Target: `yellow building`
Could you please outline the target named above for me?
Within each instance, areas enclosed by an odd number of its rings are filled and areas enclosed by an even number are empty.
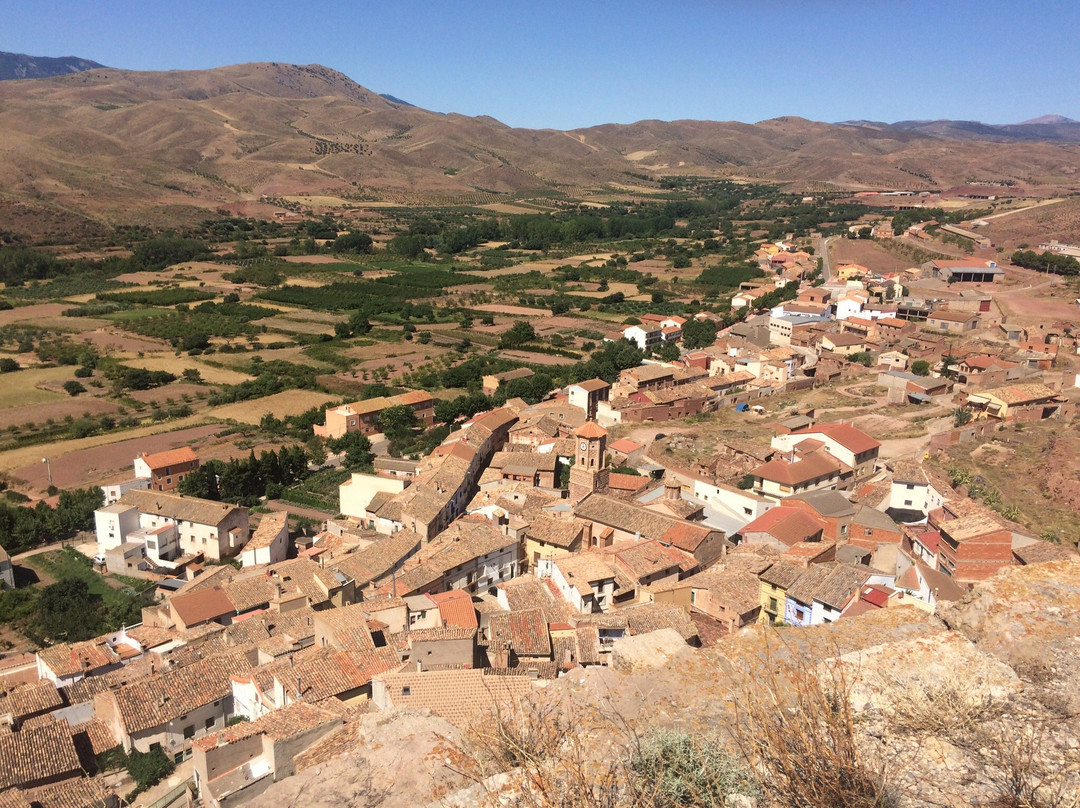
[[[573,517],[543,514],[535,519],[525,533],[525,564],[530,570],[535,568],[539,561],[559,558],[579,551],[583,545],[588,545],[591,537],[591,525]]]
[[[758,622],[779,625],[785,624],[785,606],[788,588],[802,575],[805,569],[779,560],[759,575],[761,590],[761,611]]]

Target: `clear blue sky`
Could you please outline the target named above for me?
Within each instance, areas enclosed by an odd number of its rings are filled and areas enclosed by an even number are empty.
[[[1080,119],[1080,9],[1075,2],[925,0],[669,0],[484,2],[480,0],[342,0],[338,2],[193,0],[171,3],[36,0],[7,7],[0,29],[0,49],[42,56],[80,55],[114,67],[143,70],[198,69],[251,61],[318,63],[337,69],[371,89],[437,111],[492,116],[513,126],[569,128],[653,118],[757,121],[782,115],[797,115],[816,120],[952,118],[1008,123],[1052,113]]]

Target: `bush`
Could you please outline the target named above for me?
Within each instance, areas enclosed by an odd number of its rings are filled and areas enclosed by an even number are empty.
[[[0,373],[14,372],[20,369],[18,362],[14,359],[9,357],[0,358]]]
[[[930,364],[927,360],[919,359],[911,363],[911,372],[915,375],[924,377],[929,375],[930,371]]]
[[[759,772],[766,794],[774,804],[820,808],[890,808],[898,803],[887,781],[885,763],[871,762],[856,736],[855,717],[850,698],[852,684],[844,667],[836,665],[820,671],[812,667],[781,666],[773,659],[766,659],[761,670],[734,700],[738,712],[734,732],[745,759]]]
[[[129,774],[135,782],[139,792],[143,791],[155,785],[174,771],[175,765],[164,753],[159,747],[144,754],[134,750],[128,757],[126,767]]]
[[[77,378],[88,378],[92,377],[93,373],[93,369],[89,367],[79,367],[74,372],[74,376]]]
[[[86,392],[86,388],[81,383],[71,380],[69,380],[63,384],[63,388],[69,395],[73,397]]]
[[[739,761],[725,750],[716,737],[696,737],[686,733],[672,730],[656,730],[643,737],[631,759],[631,770],[637,779],[637,790],[649,795],[648,805],[658,808],[676,808],[680,806],[699,806],[703,808],[721,808],[726,805],[728,796],[735,794],[758,798],[761,788],[751,773],[741,766]]]

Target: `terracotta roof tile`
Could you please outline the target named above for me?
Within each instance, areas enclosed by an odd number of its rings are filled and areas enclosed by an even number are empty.
[[[60,721],[38,727],[25,729],[15,732],[0,732],[0,790],[15,786],[25,786],[56,778],[69,777],[80,772],[81,767],[68,726]]]
[[[508,612],[492,615],[489,620],[489,647],[498,648],[509,644],[517,655],[551,657],[551,645],[546,618],[542,609],[535,608],[530,610]]]

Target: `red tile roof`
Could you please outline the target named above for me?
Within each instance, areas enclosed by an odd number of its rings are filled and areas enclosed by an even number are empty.
[[[585,424],[575,430],[573,434],[578,437],[589,439],[593,439],[606,437],[608,433],[594,421],[587,421]]]
[[[881,443],[865,433],[849,424],[839,423],[831,424],[818,424],[795,431],[794,434],[823,434],[857,454],[880,447]]]
[[[768,511],[742,528],[739,533],[745,536],[750,533],[766,533],[790,547],[799,542],[807,540],[822,533],[824,525],[801,509],[788,506],[779,506]]]
[[[237,611],[236,607],[223,588],[217,586],[188,593],[181,593],[168,600],[170,610],[188,627],[220,617]]]
[[[754,475],[763,479],[787,485],[796,485],[839,472],[847,467],[823,451],[809,455],[793,463],[788,463],[778,459],[767,462],[753,471]]]
[[[141,459],[153,470],[157,470],[170,466],[198,461],[198,457],[194,451],[189,447],[183,447],[178,449],[152,454],[142,454]]]
[[[607,445],[609,449],[626,454],[636,451],[643,448],[643,445],[637,443],[626,438],[621,438]]]
[[[463,590],[453,590],[445,593],[428,594],[429,598],[438,605],[441,619],[444,625],[466,628],[478,628],[478,623],[476,611],[473,605],[471,596]]]
[[[637,475],[618,473],[612,472],[609,476],[609,488],[621,491],[636,491],[645,486],[649,480],[645,477]]]

